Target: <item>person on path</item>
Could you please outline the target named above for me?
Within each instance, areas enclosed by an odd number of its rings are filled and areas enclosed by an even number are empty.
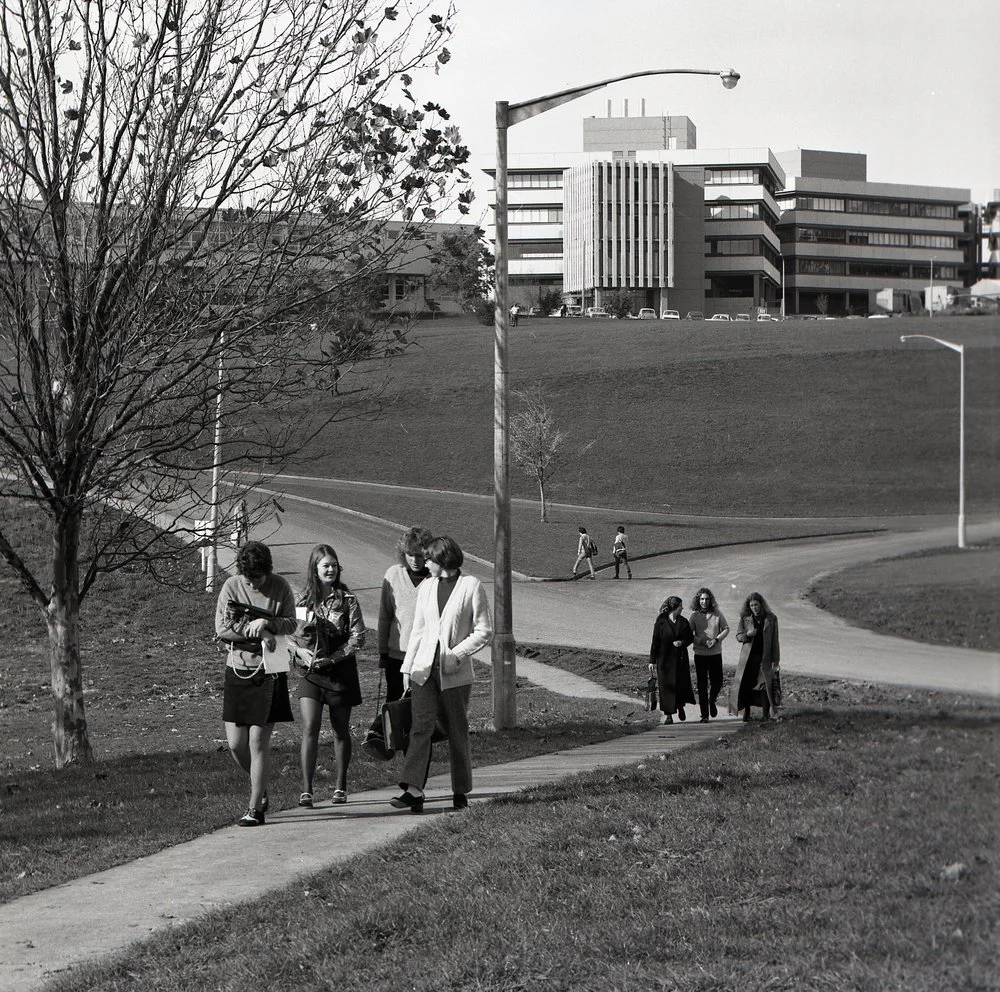
[[[718,607],[716,598],[710,589],[704,587],[699,589],[691,603],[691,613],[689,619],[694,635],[693,646],[701,722],[708,722],[710,717],[717,717],[717,700],[723,685],[722,642],[729,633],[728,623]]]
[[[423,813],[424,791],[430,762],[432,737],[438,721],[446,729],[449,743],[453,809],[466,809],[473,782],[468,723],[468,708],[474,676],[472,656],[492,641],[493,629],[487,594],[480,580],[461,572],[464,556],[459,544],[447,535],[433,539],[425,550],[430,577],[419,586],[412,630],[402,668],[412,694],[412,725],[399,785],[404,793],[390,801],[393,807]]]
[[[761,706],[764,720],[768,720],[772,712],[782,703],[779,674],[780,652],[777,616],[768,608],[765,598],[758,592],[751,592],[742,607],[735,639],[742,644],[741,654],[730,690],[729,712],[736,717],[742,712],[744,721],[749,721],[751,706]]]
[[[596,579],[596,575],[592,559],[596,552],[596,546],[588,534],[585,527],[580,527],[579,530],[577,557],[572,570],[572,576],[575,580],[577,576],[577,570],[582,562],[585,560],[589,569],[591,579]]]
[[[223,717],[227,742],[233,758],[250,779],[250,799],[247,811],[237,822],[239,826],[250,827],[263,825],[269,804],[267,790],[270,768],[270,742],[274,723],[293,721],[286,674],[268,674],[263,667],[263,647],[274,650],[277,635],[293,633],[296,628],[294,595],[287,581],[274,573],[271,551],[261,542],[249,541],[238,550],[235,563],[237,574],[225,580],[217,600],[215,622],[216,639],[228,645],[224,684]],[[247,618],[248,608],[262,615]]]
[[[653,630],[650,652],[650,670],[655,669],[660,709],[663,713],[662,724],[672,724],[675,711],[682,722],[686,719],[685,705],[696,703],[691,681],[688,647],[693,641],[693,632],[689,623],[682,615],[682,600],[676,596],[670,596],[661,605]]]
[[[404,534],[395,547],[400,561],[388,568],[383,579],[378,618],[378,645],[381,667],[385,672],[387,701],[393,701],[402,697],[404,690],[401,669],[412,627],[418,588],[428,574],[423,550],[434,537],[428,529],[414,526]]]
[[[520,309],[519,305],[515,303],[510,308],[510,327],[517,327],[519,317]]]
[[[625,567],[628,579],[632,579],[632,574],[628,558],[627,545],[627,538],[624,526],[619,525],[614,538],[612,550],[615,566],[615,579],[620,579],[620,568],[623,563]]]
[[[302,784],[299,806],[311,808],[315,799],[313,786],[324,707],[327,708],[333,733],[336,768],[335,787],[332,797],[333,804],[347,803],[347,774],[352,755],[350,724],[352,707],[362,704],[356,653],[364,644],[366,627],[357,598],[342,581],[342,570],[337,553],[330,545],[320,544],[312,549],[306,570],[305,587],[298,599],[298,607],[305,611],[305,617],[323,628],[321,639],[333,648],[331,655],[316,660],[308,670],[299,670],[298,694],[300,711],[303,723],[300,757]]]

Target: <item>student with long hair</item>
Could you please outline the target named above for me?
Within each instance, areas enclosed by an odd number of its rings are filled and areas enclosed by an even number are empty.
[[[735,639],[742,644],[740,659],[730,690],[729,710],[734,717],[742,712],[744,721],[750,721],[751,706],[760,706],[765,722],[781,703],[781,696],[779,672],[780,650],[777,617],[769,608],[763,596],[757,592],[752,592],[743,603]]]
[[[723,672],[722,642],[729,633],[729,626],[719,607],[714,593],[709,588],[701,587],[691,601],[689,621],[694,634],[693,647],[701,722],[708,722],[710,717],[717,717],[717,699],[722,690]]]
[[[365,625],[357,598],[343,582],[340,562],[334,547],[320,543],[310,553],[305,578],[305,587],[297,603],[317,625],[325,628],[320,632],[328,642],[337,645],[328,657],[320,658],[308,671],[299,670],[298,698],[303,724],[300,752],[302,790],[298,805],[311,808],[314,801],[313,783],[324,707],[328,710],[334,741],[336,776],[332,802],[339,805],[347,802],[347,774],[352,755],[350,728],[351,709],[362,702],[356,655],[365,641]]]

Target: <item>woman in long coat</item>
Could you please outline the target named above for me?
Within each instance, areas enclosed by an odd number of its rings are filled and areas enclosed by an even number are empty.
[[[681,615],[682,601],[678,596],[670,596],[663,603],[654,625],[650,653],[650,665],[655,667],[660,708],[664,715],[661,723],[672,724],[674,711],[682,722],[686,719],[684,705],[696,703],[691,681],[688,648],[693,640],[693,633],[688,620]]]
[[[730,713],[735,716],[742,712],[744,721],[750,721],[750,706],[761,706],[764,720],[769,720],[772,710],[781,705],[781,696],[779,672],[780,656],[778,621],[774,613],[769,609],[763,596],[753,591],[747,598],[742,608],[736,636],[742,647],[739,663],[730,688]]]

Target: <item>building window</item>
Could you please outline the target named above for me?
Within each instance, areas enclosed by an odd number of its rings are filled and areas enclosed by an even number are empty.
[[[946,235],[912,234],[910,237],[911,246],[918,247],[938,248],[947,249],[956,249],[955,237]]]
[[[511,206],[508,212],[509,224],[562,223],[563,215],[562,208],[557,206],[527,207]]]
[[[761,218],[761,205],[757,203],[711,203],[706,206],[706,220],[756,220]]]
[[[752,168],[705,169],[705,185],[718,185],[759,184],[758,170]]]
[[[845,275],[845,262],[840,260],[803,258],[798,258],[795,263],[796,273],[807,275]]]
[[[514,242],[509,245],[509,258],[561,258],[563,254],[563,245],[561,241],[538,241],[536,242]]]
[[[543,188],[561,188],[563,184],[562,176],[561,172],[512,172],[508,174],[508,189]]]

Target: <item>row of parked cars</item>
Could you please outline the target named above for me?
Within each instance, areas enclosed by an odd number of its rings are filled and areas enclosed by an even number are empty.
[[[596,306],[584,308],[578,305],[568,305],[564,316],[573,317],[600,318],[611,319],[610,315],[605,308]],[[734,321],[751,321],[751,316],[747,312],[733,315],[718,313],[706,318],[702,311],[688,311],[683,319],[694,320]],[[632,319],[649,320],[657,320],[657,314],[654,308],[641,308],[636,315],[629,315]],[[682,319],[680,312],[672,309],[664,309],[660,315],[660,319]],[[777,321],[781,318],[765,314],[754,318],[758,321]],[[543,316],[540,307],[533,307],[528,311],[527,316]],[[549,317],[560,317],[564,315],[561,308],[550,312]]]

